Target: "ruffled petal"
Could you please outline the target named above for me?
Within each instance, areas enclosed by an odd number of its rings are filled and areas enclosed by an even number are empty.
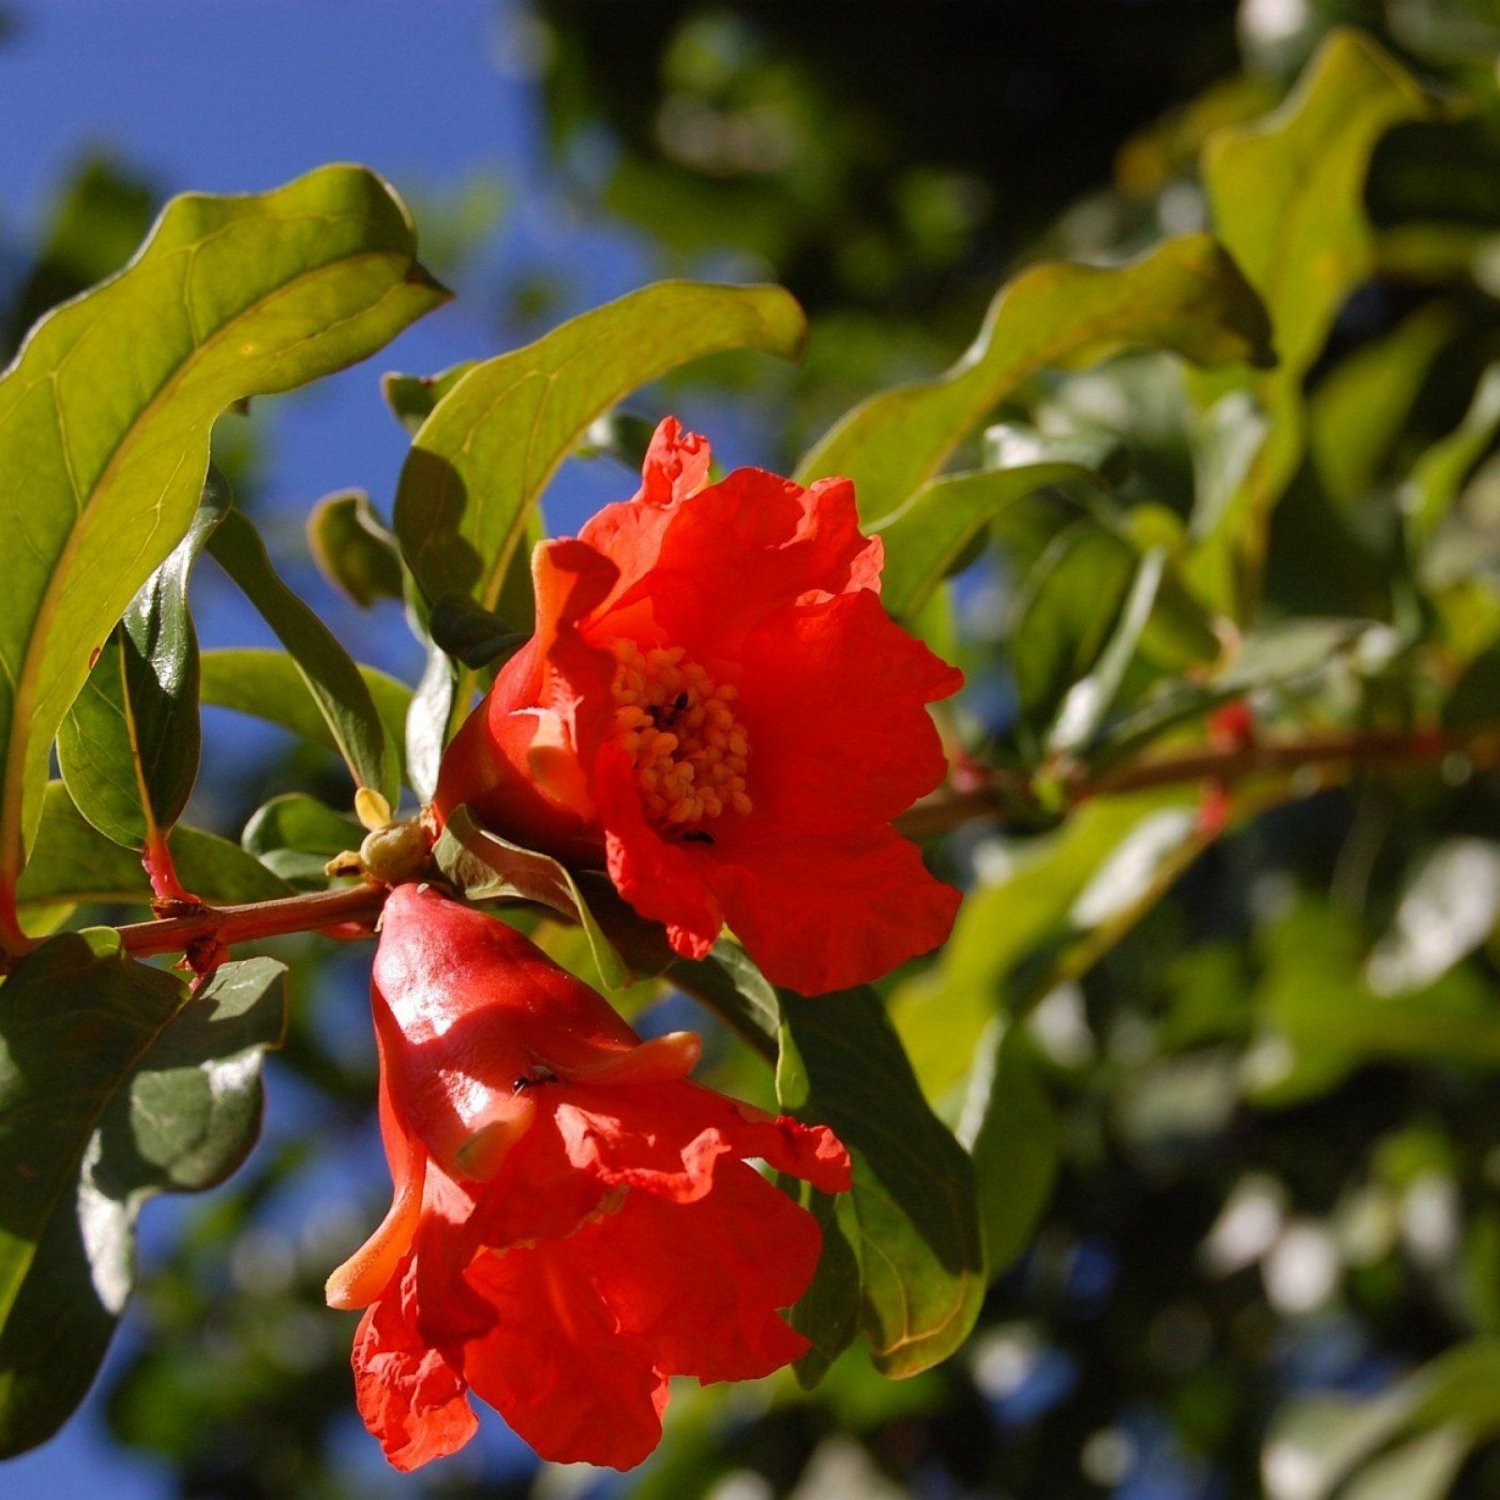
[[[917,847],[887,827],[812,838],[777,829],[761,830],[747,822],[728,849],[723,841],[703,867],[722,903],[726,920],[769,980],[807,995],[817,995],[874,981],[909,959],[934,949],[949,935],[962,895],[927,872]]]
[[[641,1463],[658,1444],[669,1385],[636,1341],[619,1337],[614,1318],[593,1285],[593,1265],[577,1252],[576,1238],[478,1257],[468,1272],[470,1284],[491,1304],[497,1316],[490,1331],[466,1347],[464,1369],[470,1384],[544,1460],[561,1463],[586,1462],[624,1470]]]
[[[368,1429],[379,1441],[391,1465],[405,1472],[462,1448],[477,1430],[478,1421],[467,1400],[467,1386],[460,1369],[442,1351],[428,1344],[417,1330],[413,1318],[415,1264],[410,1261],[382,1298],[369,1307],[360,1323],[352,1351],[357,1407]]]
[[[579,1235],[578,1252],[594,1255],[596,1286],[614,1314],[621,1336],[639,1339],[659,1370],[709,1381],[758,1379],[802,1356],[809,1342],[785,1323],[777,1311],[794,1304],[810,1284],[818,1262],[822,1240],[814,1218],[746,1164],[732,1160],[720,1166],[712,1194],[696,1202],[679,1204],[643,1193],[630,1193],[618,1211],[587,1226]]]
[[[645,819],[633,769],[620,746],[606,744],[597,759],[595,783],[604,827],[607,870],[615,887],[640,915],[664,923],[673,950],[693,959],[705,958],[723,927],[724,915],[704,876],[701,861],[683,845],[663,838]]]
[[[572,1086],[562,1091],[553,1119],[572,1166],[611,1186],[635,1188],[680,1203],[695,1202],[711,1192],[723,1159],[762,1159],[777,1170],[801,1177],[829,1193],[848,1189],[850,1168],[848,1154],[827,1127],[806,1125],[786,1117],[772,1117],[713,1091],[685,1083],[605,1089]]]
[[[891,621],[872,593],[861,592],[780,612],[764,621],[746,638],[737,710],[748,731],[752,750],[750,781],[757,823],[776,822],[790,834],[795,830],[812,842],[819,833],[888,823],[944,780],[947,758],[926,705],[955,693],[964,677]]]

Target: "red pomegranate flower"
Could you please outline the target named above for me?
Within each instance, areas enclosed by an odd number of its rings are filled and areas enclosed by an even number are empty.
[[[408,1470],[461,1448],[477,1428],[467,1391],[486,1399],[544,1459],[631,1468],[655,1448],[672,1374],[717,1381],[761,1377],[799,1357],[809,1345],[777,1315],[802,1295],[815,1271],[822,1244],[815,1220],[746,1163],[755,1157],[832,1193],[849,1187],[849,1157],[830,1130],[768,1115],[684,1080],[700,1052],[697,1037],[684,1031],[643,1043],[600,996],[567,975],[513,928],[424,887],[405,885],[388,899],[374,971],[373,1004],[381,1067],[379,1120],[395,1187],[392,1207],[376,1233],[328,1280],[328,1302],[340,1308],[366,1307],[352,1351],[359,1410],[394,1466]]]
[[[568,860],[604,862],[620,893],[644,916],[663,922],[678,953],[702,958],[727,921],[770,979],[809,994],[867,982],[944,940],[955,916],[959,894],[927,874],[917,849],[891,827],[892,820],[943,779],[946,760],[926,706],[957,691],[963,677],[891,621],[878,602],[882,544],[859,533],[852,484],[828,478],[807,489],[770,473],[746,468],[708,485],[709,445],[668,418],[653,437],[637,497],[605,508],[573,539],[545,543],[535,553],[537,633],[504,669],[445,754],[435,804],[441,818],[463,803],[496,832]]]

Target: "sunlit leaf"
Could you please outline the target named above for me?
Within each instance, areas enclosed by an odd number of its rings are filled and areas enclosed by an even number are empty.
[[[284,1024],[283,966],[265,957],[225,965],[196,993],[168,972],[135,963],[124,956],[112,931],[99,929],[53,938],[22,962],[6,981],[0,1017],[0,1369],[0,1457],[25,1450],[51,1435],[87,1392],[134,1282],[134,1226],[143,1203],[160,1192],[198,1192],[220,1183],[245,1159],[258,1133],[261,1109],[260,1062],[266,1048],[278,1045]]]
[[[449,388],[419,429],[403,470],[395,506],[395,529],[409,566],[429,602],[450,593],[470,596],[489,610],[499,607],[501,588],[532,511],[546,484],[592,422],[629,392],[694,359],[726,350],[757,349],[789,356],[798,350],[805,330],[801,310],[788,294],[776,287],[732,287],[665,281],[566,322],[533,344],[474,366]]]
[[[1217,231],[1269,311],[1278,361],[1276,369],[1256,378],[1251,387],[1268,420],[1265,438],[1248,455],[1242,473],[1218,495],[1201,498],[1195,528],[1204,540],[1196,564],[1198,579],[1215,603],[1230,612],[1247,613],[1259,592],[1268,516],[1301,462],[1307,431],[1301,388],[1345,299],[1374,269],[1374,240],[1362,199],[1370,158],[1380,138],[1398,122],[1426,118],[1430,109],[1420,89],[1371,39],[1352,29],[1331,33],[1284,104],[1263,121],[1227,128],[1208,140],[1202,168]]]
[[[366,356],[445,296],[415,262],[413,229],[388,187],[368,170],[326,167],[270,194],[237,198],[183,197],[170,204],[140,255],[116,278],[44,319],[0,382],[0,472],[8,476],[0,502],[0,522],[14,539],[0,619],[0,761],[0,896],[7,904],[39,816],[52,738],[86,678],[90,661],[138,589],[184,536],[197,507],[206,471],[210,428],[223,410],[247,396],[286,390]]]
[[[291,655],[267,648],[224,648],[204,650],[201,661],[201,698],[204,703],[249,714],[279,725],[308,741],[336,752],[338,747],[333,732]],[[357,669],[382,720],[388,743],[399,745],[411,692],[404,684],[374,668],[362,664]]]
[[[1062,263],[1034,266],[1006,285],[994,300],[975,344],[938,379],[884,391],[857,406],[814,446],[797,468],[800,481],[841,474],[854,480],[861,513],[870,522],[880,522],[937,473],[960,444],[1020,382],[1041,368],[1095,360],[1126,346],[1161,347],[1206,365],[1263,361],[1268,357],[1268,328],[1262,308],[1223,249],[1207,236],[1189,236],[1166,243],[1133,265],[1108,269]]]

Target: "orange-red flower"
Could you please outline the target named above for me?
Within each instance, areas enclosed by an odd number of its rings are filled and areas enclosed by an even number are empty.
[[[828,478],[807,489],[770,473],[743,468],[710,485],[708,444],[667,418],[654,436],[636,498],[606,507],[573,539],[543,544],[535,553],[536,636],[507,666],[446,753],[435,804],[441,817],[463,803],[500,834],[568,859],[605,863],[617,888],[641,914],[664,923],[677,952],[703,957],[726,920],[770,979],[810,994],[866,982],[944,940],[960,897],[926,872],[917,849],[893,830],[891,821],[942,780],[946,761],[926,705],[958,690],[963,677],[887,618],[878,599],[882,544],[859,533],[852,484]]]
[[[513,928],[431,890],[407,885],[388,898],[374,972],[373,1003],[381,1066],[380,1122],[394,1183],[393,1206],[375,1234],[328,1282],[331,1305],[366,1308],[352,1352],[359,1410],[396,1468],[409,1469],[461,1448],[478,1426],[467,1392],[488,1401],[543,1458],[630,1468],[655,1448],[672,1374],[717,1381],[762,1377],[803,1354],[808,1343],[779,1317],[810,1284],[822,1246],[815,1220],[746,1162],[755,1157],[831,1192],[849,1187],[849,1156],[829,1130],[771,1116],[686,1081],[700,1044],[685,1031],[643,1043],[598,995],[566,974]]]

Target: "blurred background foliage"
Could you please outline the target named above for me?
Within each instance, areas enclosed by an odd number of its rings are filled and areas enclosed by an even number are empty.
[[[267,1134],[246,1168],[209,1199],[148,1214],[144,1293],[100,1398],[116,1443],[161,1460],[181,1496],[644,1496],[1197,1500],[1433,1500],[1500,1493],[1500,1196],[1499,786],[1480,755],[1225,791],[1223,837],[1193,787],[1049,805],[1043,777],[1072,688],[1098,676],[1132,581],[1094,530],[1058,528],[1054,512],[1092,513],[1069,489],[968,552],[942,632],[970,672],[968,742],[1030,780],[1008,817],[973,824],[938,857],[974,891],[950,949],[888,985],[893,1014],[933,1100],[961,1129],[971,1053],[999,1074],[1005,1119],[981,1168],[1006,1190],[984,1210],[995,1279],[974,1337],[957,1359],[905,1383],[880,1380],[856,1347],[811,1394],[786,1380],[678,1394],[659,1455],[630,1477],[544,1470],[492,1420],[467,1452],[413,1479],[387,1474],[352,1413],[346,1360],[352,1322],[322,1309],[322,1277],[383,1208],[361,951],[294,944],[292,1029],[271,1070]],[[714,360],[670,380],[656,408],[725,415],[767,466],[783,466],[871,389],[939,371],[967,344],[1001,282],[1038,259],[1120,260],[1211,222],[1200,153],[1211,134],[1274,110],[1332,27],[1353,23],[1378,39],[1439,101],[1378,139],[1366,188],[1374,270],[1341,291],[1289,397],[1307,423],[1264,547],[1263,595],[1233,682],[1193,681],[1182,720],[1200,727],[1212,702],[1249,697],[1255,732],[1384,733],[1444,715],[1454,733],[1493,718],[1500,698],[1500,392],[1499,20],[1488,0],[1122,0],[878,5],[546,2],[505,11],[496,63],[530,79],[547,165],[568,215],[625,236],[656,273],[784,282],[807,307],[813,333],[801,366]],[[1173,558],[1205,491],[1234,486],[1233,459],[1192,432],[1189,380],[1164,354],[1133,354],[1084,373],[1033,376],[963,467],[1018,445],[1084,454],[1113,482],[1109,516]],[[1,337],[8,352],[39,313],[121,264],[170,190],[146,165],[98,156],[75,165],[38,240],[3,243]],[[577,308],[566,273],[539,256],[491,262],[514,186],[481,175],[449,192],[403,184],[436,272],[484,263],[492,326],[517,343]],[[197,821],[235,830],[271,789],[344,796],[325,755],[263,736],[220,747],[215,803]],[[254,512],[268,433],[254,422],[221,425],[215,455]],[[1127,646],[1114,695],[1160,714],[1146,689],[1194,659],[1168,642],[1155,654]],[[727,1035],[712,1035],[713,1082],[765,1098],[769,1080]],[[330,603],[357,655],[372,660],[391,617]],[[645,995],[644,1025],[705,1024],[683,999]],[[604,456],[594,487],[626,493],[630,475]],[[1432,519],[1413,566],[1410,515]]]

